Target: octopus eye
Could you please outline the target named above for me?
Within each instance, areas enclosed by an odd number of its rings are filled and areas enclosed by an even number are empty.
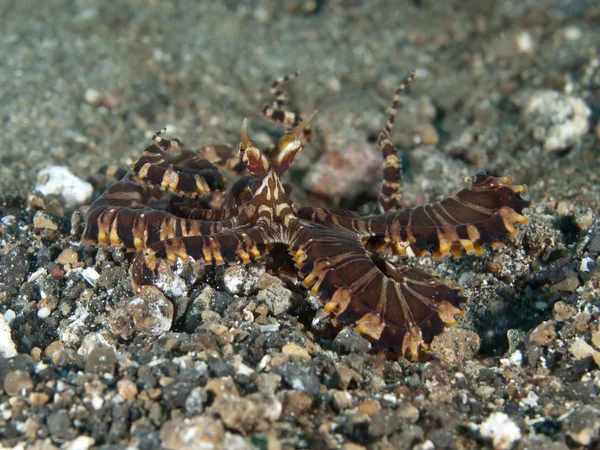
[[[262,154],[262,152],[254,141],[250,140],[247,133],[247,129],[248,123],[247,119],[244,119],[242,126],[241,133],[241,141],[238,147],[238,151],[243,154],[254,148],[254,151]]]
[[[242,159],[248,170],[255,176],[263,176],[271,169],[269,161],[255,142],[249,139],[247,131],[248,123],[247,119],[244,119],[241,130],[241,141],[238,148],[239,151],[242,156]]]
[[[285,135],[281,138],[278,146],[280,150],[282,156],[283,156],[292,152],[297,152],[301,148],[302,144],[299,138],[294,135],[290,133]]]
[[[248,121],[246,117],[243,121],[241,131],[241,141],[238,147],[238,149],[241,153],[245,152],[246,148],[250,147],[252,145],[247,133]]]
[[[319,111],[315,109],[311,114],[292,130],[290,134],[294,135],[297,138],[301,137],[300,136],[308,127],[313,118],[315,117],[318,112]]]
[[[314,110],[311,114],[291,131],[283,136],[281,138],[274,153],[269,156],[274,163],[279,176],[286,171],[292,163],[297,154],[302,150],[303,146],[301,138],[302,134],[307,130],[312,119],[314,118],[318,111]]]

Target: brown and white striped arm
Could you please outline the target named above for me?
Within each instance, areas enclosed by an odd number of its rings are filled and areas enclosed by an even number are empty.
[[[399,86],[394,95],[390,113],[384,127],[378,137],[378,144],[382,150],[383,162],[383,181],[381,190],[378,200],[378,208],[380,213],[384,213],[402,208],[402,191],[403,185],[402,162],[398,150],[393,144],[390,139],[390,134],[393,127],[398,107],[401,94],[414,79],[416,75],[414,70]]]
[[[218,168],[227,170],[239,176],[244,176],[248,174],[248,172],[239,155],[238,151],[227,145],[223,144],[212,144],[204,146],[199,149],[199,153],[203,155],[207,160]]]
[[[363,238],[370,250],[378,252],[389,246],[395,254],[406,255],[408,248],[417,256],[432,255],[438,259],[451,255],[461,257],[463,248],[468,255],[482,253],[484,243],[494,248],[503,245],[503,238],[516,234],[515,225],[527,223],[527,218],[522,215],[524,209],[530,207],[531,202],[522,198],[520,194],[526,191],[526,187],[522,185],[511,185],[510,177],[497,178],[480,173],[470,179],[471,186],[444,200],[406,210],[378,215],[360,216],[333,214],[311,208],[302,208],[297,211],[298,217],[332,227],[340,227],[355,233]]]
[[[296,71],[295,73],[280,77],[273,81],[269,91],[276,98],[272,102],[266,103],[261,110],[263,115],[268,119],[274,122],[283,124],[288,129],[292,129],[298,126],[303,120],[300,115],[287,109],[286,104],[288,97],[287,92],[283,89],[283,85],[289,81],[298,77],[301,71]],[[310,127],[306,127],[300,137],[304,147],[313,140],[313,133]]]

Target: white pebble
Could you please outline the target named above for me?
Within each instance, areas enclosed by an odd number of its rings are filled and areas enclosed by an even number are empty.
[[[521,351],[520,350],[516,350],[516,351],[512,353],[509,357],[510,358],[502,358],[499,362],[504,366],[513,366],[518,367],[522,365],[523,359],[523,355]]]
[[[13,215],[5,215],[7,216],[3,216],[1,220],[2,224],[6,226],[11,226],[15,223],[16,219],[17,218]]]
[[[13,310],[9,309],[4,313],[4,318],[10,327],[10,324],[11,326],[16,317],[16,313]]]
[[[524,119],[533,132],[534,138],[542,143],[545,151],[558,151],[566,149],[578,142],[580,138],[589,131],[589,124],[588,119],[592,111],[582,99],[551,90],[541,90],[533,93],[526,102],[523,109]]]
[[[480,435],[484,438],[492,440],[492,443],[495,450],[501,450],[510,449],[513,445],[513,444],[521,439],[521,432],[518,426],[504,413],[498,412],[494,412],[483,422],[479,428]]]
[[[85,90],[84,97],[85,102],[94,105],[99,105],[104,97],[102,93],[95,89],[89,88]]]
[[[565,38],[570,41],[576,40],[580,39],[582,35],[582,31],[579,27],[573,26],[569,26],[564,29],[563,33]]]
[[[42,267],[37,270],[28,277],[28,283],[31,283],[37,280],[41,275],[45,275],[47,273],[46,269]]]
[[[526,31],[524,31],[517,34],[515,38],[517,46],[519,52],[524,53],[530,53],[534,50],[535,46],[535,42],[531,34]]]
[[[86,203],[92,199],[93,192],[93,188],[90,183],[75,176],[66,167],[60,166],[51,166],[38,172],[35,189],[46,195],[59,195],[64,199],[66,208],[73,208]]]
[[[92,393],[91,405],[94,410],[99,410],[103,407],[104,403],[104,399],[101,395],[96,393]]]
[[[236,367],[236,374],[246,376],[250,376],[255,374],[254,370],[248,366],[240,362]]]
[[[435,450],[436,448],[432,441],[428,440],[425,440],[425,441],[412,447],[413,449],[414,450]]]
[[[280,324],[279,323],[275,323],[273,324],[261,325],[260,328],[261,333],[273,333],[278,331],[280,326]]]
[[[12,340],[11,334],[11,330],[7,320],[4,315],[0,315],[0,358],[10,358],[16,356],[17,354],[16,346]]]
[[[260,372],[265,369],[272,359],[270,355],[264,355],[261,360],[257,366],[256,371],[259,372]]]
[[[98,272],[94,269],[89,267],[84,269],[81,272],[82,277],[92,286],[94,286],[99,276]]]
[[[596,262],[592,259],[593,258],[588,257],[581,259],[580,267],[580,271],[583,272],[589,272],[590,270],[588,266],[588,264]]]
[[[241,292],[241,288],[243,285],[243,279],[240,277],[230,276],[229,274],[225,274],[223,280],[225,287],[226,291],[233,295],[237,295]]]
[[[166,295],[172,298],[176,298],[181,297],[187,295],[187,283],[182,277],[178,276],[181,271],[182,270],[178,270],[169,274],[160,274],[157,278],[154,283],[156,287],[160,290]],[[178,264],[179,262],[182,260],[178,260]]]
[[[517,350],[511,354],[509,358],[509,361],[511,365],[516,366],[521,366],[523,361],[523,355],[521,351]]]
[[[103,334],[98,332],[90,332],[84,337],[82,342],[77,352],[78,354],[84,356],[86,359],[92,351],[96,348],[100,346],[112,347],[115,351],[117,349],[108,342]]]
[[[530,391],[527,396],[527,397],[522,400],[521,399],[520,405],[522,406],[529,407],[533,408],[538,406],[538,404],[539,396],[535,393],[536,392]]]
[[[89,436],[80,436],[68,443],[63,445],[61,448],[63,448],[66,450],[87,450],[95,444],[95,439]]]
[[[398,399],[395,395],[390,393],[387,393],[382,396],[382,400],[387,402],[393,405],[397,405],[398,403]]]
[[[46,307],[43,307],[39,309],[37,313],[38,318],[43,319],[48,318],[51,313],[51,312],[50,308]]]

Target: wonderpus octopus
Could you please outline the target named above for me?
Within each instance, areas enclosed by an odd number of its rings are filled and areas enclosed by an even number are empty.
[[[334,325],[352,327],[382,351],[392,351],[399,356],[417,358],[420,350],[446,327],[455,325],[455,316],[464,314],[465,297],[452,285],[422,271],[390,262],[389,254],[443,257],[480,254],[485,243],[495,248],[501,245],[504,237],[516,235],[515,225],[528,222],[521,212],[531,204],[520,196],[526,186],[512,185],[510,177],[493,177],[480,172],[468,180],[470,186],[443,200],[409,209],[402,209],[402,165],[396,148],[389,139],[401,93],[414,77],[414,72],[397,88],[389,117],[377,140],[383,154],[383,183],[378,200],[378,213],[372,214],[304,207],[290,200],[288,187],[280,179],[312,137],[309,125],[317,111],[304,118],[285,109],[286,94],[280,86],[292,76],[277,79],[270,88],[276,99],[264,106],[262,112],[268,119],[285,124],[288,130],[271,150],[263,150],[249,137],[248,121],[244,120],[241,129],[241,142],[235,155],[224,145],[208,145],[197,152],[186,149],[179,139],[164,139],[161,131],[153,136],[153,142],[119,181],[109,186],[87,211],[83,242],[101,245],[123,246],[136,253],[130,268],[134,290],[152,284],[161,258],[173,263],[190,258],[209,264],[245,264],[261,258],[276,246],[285,246],[294,260],[300,282],[323,303]],[[226,180],[217,165],[236,172],[241,177],[226,190]]]

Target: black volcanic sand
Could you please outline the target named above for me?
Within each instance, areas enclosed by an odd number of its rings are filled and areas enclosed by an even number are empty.
[[[277,449],[289,448],[398,449],[545,449],[594,448],[600,440],[600,333],[599,328],[600,236],[598,232],[600,145],[600,9],[595,1],[325,1],[115,2],[54,0],[43,2],[0,2],[1,108],[4,141],[0,153],[0,313],[0,443],[4,448]],[[302,76],[289,85],[291,106],[306,115],[316,108],[315,138],[290,171],[294,199],[303,203],[370,210],[380,178],[379,153],[374,143],[397,83],[414,67],[418,76],[402,100],[392,139],[401,149],[405,166],[405,202],[408,206],[441,198],[461,188],[461,179],[482,170],[495,175],[512,175],[516,184],[528,184],[530,222],[502,249],[458,260],[409,260],[405,262],[456,282],[470,299],[467,317],[438,337],[419,362],[389,360],[369,351],[370,344],[352,330],[335,330],[316,304],[290,277],[276,278],[272,259],[246,267],[216,268],[182,263],[162,271],[156,285],[135,296],[127,273],[131,257],[120,249],[83,246],[79,242],[86,199],[71,204],[63,197],[35,193],[39,170],[63,165],[83,181],[105,164],[128,166],[149,143],[150,133],[163,127],[193,148],[216,141],[237,146],[242,119],[249,117],[252,137],[264,145],[275,140],[282,130],[259,117],[272,78],[302,69]]]

